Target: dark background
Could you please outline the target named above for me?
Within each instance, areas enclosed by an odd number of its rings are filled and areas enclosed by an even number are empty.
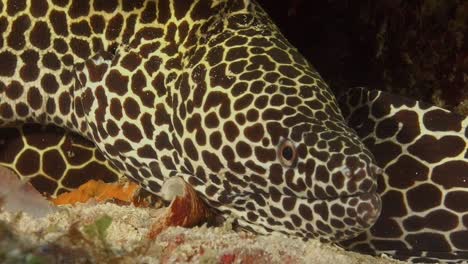
[[[362,86],[389,91],[434,104],[462,114],[468,115],[468,0],[407,0],[285,0],[281,1],[267,0],[257,0],[270,15],[286,37],[317,69],[333,90],[338,94],[348,87]]]

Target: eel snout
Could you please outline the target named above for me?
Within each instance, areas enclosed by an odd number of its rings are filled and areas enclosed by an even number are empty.
[[[239,224],[260,233],[269,233],[276,231],[306,238],[317,238],[327,241],[340,241],[355,237],[369,229],[377,220],[381,211],[381,200],[377,190],[377,176],[383,172],[375,164],[372,154],[352,135],[344,139],[343,133],[337,133],[336,140],[329,143],[330,147],[327,151],[320,151],[320,144],[314,139],[315,135],[311,133],[305,136],[304,142],[282,145],[280,160],[288,158],[293,162],[270,165],[267,188],[263,189],[252,184],[248,185],[252,190],[233,192],[223,192],[221,210],[239,216]],[[292,155],[285,151],[289,146],[295,146],[288,150]]]
[[[337,189],[336,194],[332,192],[317,194],[317,198],[323,202],[328,209],[329,214],[327,223],[331,229],[324,228],[320,228],[321,224],[316,223],[318,230],[324,229],[330,233],[328,234],[319,231],[320,236],[326,240],[335,241],[339,241],[356,236],[373,226],[380,215],[382,206],[380,196],[377,192],[377,175],[381,173],[381,169],[371,163],[363,168],[353,168],[338,172],[343,178],[342,189],[337,188],[342,184],[332,185]],[[323,215],[323,210],[317,210],[316,213]],[[327,219],[326,213],[324,219]],[[314,209],[319,207],[315,206]]]
[[[321,157],[314,146],[310,144],[307,158],[316,161],[315,170],[311,173],[306,171],[304,174],[306,181],[310,178],[306,197],[314,201],[309,205],[315,215],[321,217],[320,221],[310,223],[319,237],[332,241],[338,241],[354,237],[367,230],[377,221],[381,211],[381,200],[377,190],[377,179],[382,170],[376,165],[373,157],[358,140],[354,134],[349,133],[349,137],[337,143],[333,142],[328,144],[332,146],[329,150],[326,159]],[[341,148],[333,147],[334,145],[341,146]]]

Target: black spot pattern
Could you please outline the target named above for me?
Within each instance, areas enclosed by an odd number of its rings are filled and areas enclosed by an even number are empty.
[[[46,192],[56,194],[77,187],[99,171],[104,180],[116,179],[118,172],[128,175],[152,192],[159,194],[165,178],[180,175],[219,212],[236,215],[240,225],[264,234],[274,230],[306,238],[319,237],[330,240],[344,240],[368,229],[364,235],[376,237],[362,247],[373,250],[389,247],[403,251],[402,239],[416,251],[449,251],[451,246],[464,250],[463,231],[453,231],[467,209],[464,205],[466,181],[466,120],[441,109],[426,107],[410,100],[387,97],[379,93],[367,95],[359,88],[348,105],[349,124],[355,128],[357,135],[343,121],[331,91],[311,66],[285,39],[258,5],[248,1],[222,1],[215,4],[200,0],[124,1],[36,0],[7,0],[4,5],[0,22],[0,100],[0,117],[1,126],[15,121],[54,124],[82,133],[89,141],[50,130],[42,137],[22,127],[28,136],[18,136],[14,129],[1,134],[9,146],[0,148],[0,160],[19,153],[25,144],[32,147],[21,153],[16,165],[24,176],[34,175],[31,182]],[[285,154],[278,148],[285,140],[294,146]],[[281,162],[280,157],[295,157],[292,164]],[[383,205],[381,217],[377,220],[381,207],[376,191],[381,194]],[[68,168],[70,163],[81,164],[80,170]],[[377,175],[376,163],[384,169],[384,174]],[[425,214],[423,218],[411,217],[415,213]],[[425,232],[427,226],[435,232]],[[416,231],[407,235],[406,229]],[[59,149],[48,149],[55,144]]]
[[[373,228],[355,239],[343,242],[345,247],[368,253],[377,253],[388,252],[402,259],[410,259],[414,261],[452,260],[462,258],[466,248],[460,237],[466,234],[459,227],[468,209],[465,205],[466,193],[468,174],[468,159],[464,154],[468,141],[461,128],[468,123],[466,118],[441,109],[382,92],[371,91],[358,88],[351,91],[342,102],[343,112],[360,136],[376,157],[378,164],[385,170],[378,182],[378,190],[382,197],[382,214]],[[367,239],[372,242],[362,243]],[[375,137],[370,135],[375,131]]]

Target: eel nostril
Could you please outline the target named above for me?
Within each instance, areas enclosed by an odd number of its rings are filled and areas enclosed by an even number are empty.
[[[340,168],[340,172],[346,177],[351,177],[352,175],[351,169],[347,166],[345,165],[341,167]]]
[[[383,169],[376,165],[372,163],[369,167],[370,167],[370,170],[372,174],[372,176],[377,177],[375,176],[379,175],[383,173]]]

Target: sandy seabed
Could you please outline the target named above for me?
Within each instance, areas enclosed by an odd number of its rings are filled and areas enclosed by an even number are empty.
[[[336,264],[363,263],[402,263],[387,257],[374,257],[345,251],[340,248],[315,241],[304,242],[298,239],[279,234],[264,236],[232,231],[228,221],[223,227],[201,227],[189,228],[171,227],[164,231],[153,240],[147,238],[154,218],[161,213],[162,209],[138,208],[131,206],[123,206],[110,203],[102,204],[90,203],[71,206],[61,206],[42,217],[34,218],[25,213],[0,212],[3,229],[0,233],[0,247],[5,243],[10,246],[10,251],[2,253],[0,248],[0,258],[4,255],[11,259],[28,259],[23,255],[36,256],[48,263],[211,263],[332,263]],[[90,234],[89,229],[99,221],[104,215],[110,225],[105,227],[102,235]]]

